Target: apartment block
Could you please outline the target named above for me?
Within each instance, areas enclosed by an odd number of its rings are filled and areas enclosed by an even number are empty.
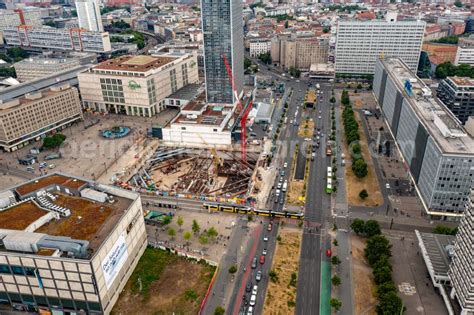
[[[201,0],[201,11],[204,49],[206,92],[207,102],[218,104],[229,104],[233,105],[237,102],[236,97],[233,92],[231,80],[229,76],[225,62],[224,55],[231,70],[235,88],[238,95],[243,92],[244,70],[243,64],[244,58],[243,29],[242,6],[242,2],[238,0],[221,1],[209,0]]]
[[[474,191],[472,188],[469,200],[466,204],[466,210],[459,226],[455,241],[454,254],[449,268],[448,275],[451,281],[452,289],[450,295],[451,299],[457,298],[456,299],[461,307],[462,308],[461,315],[468,315],[474,313],[474,271],[472,267],[472,263],[474,260],[474,252],[473,248],[474,240]]]
[[[151,117],[162,111],[165,107],[165,98],[184,86],[199,82],[196,56],[190,55],[168,53],[157,57],[141,55],[137,56],[123,56],[105,61],[78,75],[79,85],[84,107],[100,112]]]
[[[418,65],[425,26],[425,22],[421,21],[396,21],[396,17],[388,13],[386,21],[341,21],[338,23],[336,43],[335,60],[335,69],[336,73],[347,74],[374,74],[376,60],[382,56],[400,58],[408,66],[410,70],[416,72]]]
[[[37,27],[42,27],[42,18],[41,9],[31,8],[26,10],[19,9],[15,10],[0,10],[0,31],[6,28],[11,27],[15,27],[21,25],[29,25]]]
[[[465,203],[468,199],[474,173],[474,140],[462,126],[458,119],[433,96],[429,87],[411,71],[408,65],[398,58],[384,58],[377,61],[373,86],[373,91],[386,121],[400,151],[409,174],[420,196],[427,213],[432,217],[451,220],[456,220],[462,217]]]
[[[97,0],[76,0],[75,4],[77,12],[79,27],[90,31],[97,32],[102,32],[104,31],[101,17],[99,4]]]
[[[251,57],[257,57],[262,54],[269,53],[271,49],[271,40],[267,38],[254,38],[249,40],[249,53]]]
[[[0,192],[0,237],[1,241],[0,262],[0,273],[2,280],[0,287],[0,302],[39,314],[109,314],[147,245],[145,226],[140,195],[136,193],[59,173],[54,173],[30,181]]]
[[[271,48],[271,52],[272,62],[286,69],[293,67],[302,70],[309,70],[312,64],[326,63],[328,61],[329,41],[329,37],[318,37],[311,33],[312,34],[300,34],[284,35],[272,39]]]
[[[82,115],[81,106],[77,89],[68,85],[52,87],[50,89],[26,94],[8,101],[0,103],[0,148],[5,151],[13,151],[27,144],[32,141],[40,140],[41,135],[54,131],[60,131],[78,120],[82,119]]]
[[[100,53],[109,52],[111,49],[109,34],[106,32],[96,32],[86,31],[82,29],[62,29],[47,27],[20,26],[18,27],[8,27],[3,30],[4,38],[6,42],[9,46],[16,46],[32,48],[52,49],[72,51],[78,51]]]
[[[455,65],[466,64],[473,66],[474,66],[474,35],[472,35],[467,38],[460,38],[458,44],[458,48],[455,60]]]
[[[449,77],[440,82],[437,91],[437,95],[444,105],[459,119],[462,124],[465,124],[470,116],[474,116],[474,79],[462,77]]]
[[[17,75],[17,79],[21,82],[29,81],[53,74],[59,72],[73,68],[81,64],[80,63],[79,59],[67,58],[55,59],[57,58],[28,58],[14,64],[14,67]]]

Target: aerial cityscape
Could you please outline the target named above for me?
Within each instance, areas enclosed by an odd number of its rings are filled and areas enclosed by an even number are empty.
[[[470,0],[321,0],[317,1],[227,0],[0,0],[0,314],[66,315],[70,314],[257,315],[474,315],[474,2]]]

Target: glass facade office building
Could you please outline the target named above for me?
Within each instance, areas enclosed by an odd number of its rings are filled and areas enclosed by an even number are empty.
[[[241,94],[243,87],[243,61],[244,57],[243,34],[242,5],[240,1],[236,0],[201,0],[202,16],[202,23],[204,39],[204,54],[207,103],[234,104],[236,100],[232,90],[232,85],[225,66],[223,55],[226,56],[233,73],[234,80],[237,93]]]

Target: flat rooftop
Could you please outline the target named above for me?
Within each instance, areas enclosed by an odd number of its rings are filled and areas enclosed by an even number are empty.
[[[0,112],[5,112],[12,111],[19,108],[19,107],[28,105],[28,104],[37,102],[40,100],[60,94],[65,93],[73,88],[69,85],[68,87],[64,87],[60,90],[56,90],[46,89],[34,92],[30,94],[21,96],[15,100],[10,101],[0,105]]]
[[[88,183],[79,179],[56,174],[48,176],[40,178],[35,180],[19,186],[15,189],[17,193],[21,196],[26,195],[30,193],[55,184],[64,186],[68,188],[74,189],[78,189]]]
[[[161,67],[172,62],[178,58],[170,57],[156,57],[144,55],[133,56],[131,55],[127,55],[105,61],[93,67],[94,70],[112,70],[125,71],[144,72]]]
[[[453,154],[474,154],[474,140],[464,129],[461,124],[449,110],[437,99],[431,93],[431,89],[411,71],[408,68],[399,58],[387,58],[382,61],[391,78],[406,99],[417,116],[418,120],[424,125],[427,131],[439,146],[443,152]],[[405,85],[408,80],[412,85],[410,95],[405,88]]]
[[[474,79],[473,79],[466,77],[459,77],[455,76],[453,77],[449,77],[450,80],[458,86],[466,86],[473,87],[474,89]],[[474,90],[473,91],[474,93]]]
[[[199,124],[216,126],[220,126],[223,121],[228,114],[223,112],[223,107],[217,106],[210,106],[209,104],[202,114],[193,116],[182,114],[177,117],[174,123],[191,124]],[[202,105],[205,106],[205,104]]]
[[[419,242],[419,245],[422,250],[423,257],[428,266],[429,270],[434,276],[435,280],[444,279],[448,278],[448,274],[450,259],[447,252],[446,246],[454,244],[455,236],[430,233],[420,233],[419,231],[415,231]]]
[[[197,97],[199,93],[199,89],[201,88],[201,84],[189,84],[184,86],[166,98],[171,99],[178,99],[191,100]]]
[[[130,207],[134,200],[130,198],[121,197],[113,194],[113,190],[107,191],[107,195],[112,195],[114,203],[100,202],[80,196],[67,194],[55,189],[47,191],[56,198],[50,200],[53,205],[71,210],[69,216],[61,216],[58,220],[54,219],[37,228],[34,232],[57,236],[69,237],[73,239],[89,241],[90,248],[94,251],[98,249],[118,223],[125,211]],[[42,207],[37,199],[28,200],[24,202],[20,202],[5,210],[0,212],[0,229],[7,229],[23,231],[34,222],[52,211]],[[29,194],[53,185],[60,185],[66,188],[83,190],[89,182],[59,174],[53,174],[16,187],[12,189],[18,192],[20,196]]]

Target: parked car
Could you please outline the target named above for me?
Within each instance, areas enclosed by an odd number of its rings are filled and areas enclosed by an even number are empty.
[[[272,229],[272,223],[269,223],[267,229],[269,231],[273,230]]]
[[[250,292],[252,289],[252,283],[250,282],[246,284],[246,292]]]
[[[264,249],[263,248],[262,255],[267,255],[267,251],[268,250]]]
[[[257,259],[258,258],[254,257],[252,263],[251,268],[254,269],[257,267]]]
[[[260,271],[258,271],[256,275],[256,281],[260,281],[262,277],[262,272]]]
[[[261,255],[260,258],[259,262],[260,260],[260,264],[264,264],[265,262],[265,255]]]
[[[250,304],[251,306],[255,306],[256,302],[256,295],[252,295],[250,299]]]

